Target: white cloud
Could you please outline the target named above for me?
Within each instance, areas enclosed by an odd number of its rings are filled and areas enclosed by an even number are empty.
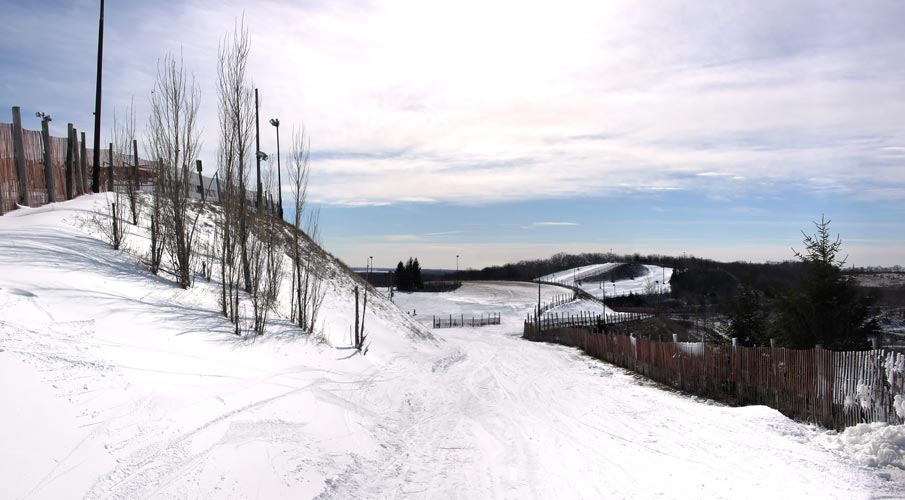
[[[528,227],[553,227],[572,226],[576,226],[579,224],[572,222],[534,222]]]
[[[262,97],[262,149],[273,153],[276,141],[267,119],[277,115],[286,128],[305,122],[312,141],[311,199],[334,204],[377,205],[403,201],[473,203],[684,189],[741,191],[785,184],[858,197],[904,199],[905,177],[901,116],[905,115],[905,38],[896,21],[905,15],[902,4],[815,5],[811,2],[547,2],[432,2],[397,0],[367,2],[298,2],[268,0],[245,12],[252,40],[250,68]],[[107,6],[104,130],[109,130],[112,107],[136,98],[141,122],[157,59],[167,51],[182,51],[204,92],[201,110],[206,158],[214,158],[217,141],[214,84],[217,43],[242,13],[243,3],[197,1]],[[10,11],[19,19],[43,21],[52,41],[22,29],[15,34],[25,50],[53,53],[47,43],[62,46],[78,45],[81,56],[53,59],[77,66],[76,95],[50,84],[36,86],[44,93],[73,94],[72,108],[82,113],[72,119],[51,108],[44,111],[89,129],[93,97],[92,45],[97,13],[85,8],[64,16],[23,7]],[[3,86],[4,94],[24,105],[65,107],[61,96],[45,101],[25,85],[41,75],[70,73],[63,67],[41,68]]]

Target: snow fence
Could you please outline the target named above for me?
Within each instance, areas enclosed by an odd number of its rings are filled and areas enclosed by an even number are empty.
[[[686,392],[739,405],[764,405],[774,408],[793,419],[820,424],[828,428],[841,429],[862,423],[885,422],[891,424],[905,424],[905,354],[880,349],[864,351],[836,352],[818,348],[805,350],[765,347],[746,347],[721,344],[700,343],[692,350],[684,343],[664,342],[625,335],[595,332],[592,328],[539,324],[525,321],[524,337],[529,340],[549,342],[577,347],[596,358],[636,372],[654,380]]]

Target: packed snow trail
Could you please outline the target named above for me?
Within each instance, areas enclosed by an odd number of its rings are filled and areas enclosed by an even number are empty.
[[[417,310],[416,321],[437,314],[501,312],[500,326],[436,330],[437,341],[410,328],[411,319],[377,297],[371,298],[366,330],[373,344],[366,358],[343,346],[351,315],[351,279],[335,272],[323,313],[328,345],[276,317],[263,337],[236,337],[216,309],[217,284],[198,281],[193,289],[179,290],[167,279],[148,275],[131,257],[111,250],[83,227],[84,216],[95,214],[94,196],[0,218],[0,439],[0,499],[252,498],[788,498],[905,498],[905,479],[896,454],[901,428],[864,428],[844,436],[796,423],[765,407],[729,408],[666,391],[566,347],[522,341],[521,322],[537,301],[537,286],[517,283],[469,283],[451,294],[396,294],[401,310]],[[880,433],[889,434],[880,463],[872,459]],[[559,287],[541,287],[542,301],[563,291]]]
[[[324,498],[804,498],[905,498],[905,484],[885,479],[889,473],[856,466],[818,444],[826,431],[796,423],[767,407],[730,408],[663,390],[622,370],[586,357],[573,348],[524,341],[520,337],[518,316],[498,327],[444,329],[439,331],[448,344],[442,357],[400,358],[384,369],[383,383],[375,382],[362,391],[361,406],[380,409],[381,453],[336,477]],[[437,313],[487,291],[486,301],[497,300],[499,305],[529,304],[536,289],[513,283],[504,298],[496,294],[501,284],[466,284],[458,293],[434,294]],[[413,298],[428,315],[427,298],[418,293]],[[405,310],[407,295],[397,298]]]

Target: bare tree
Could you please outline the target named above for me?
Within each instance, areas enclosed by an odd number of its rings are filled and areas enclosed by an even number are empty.
[[[293,203],[295,208],[293,219],[292,246],[290,254],[293,262],[292,299],[293,310],[291,315],[301,328],[305,329],[308,325],[307,317],[306,296],[308,288],[308,272],[303,280],[303,269],[305,265],[302,261],[301,230],[301,224],[306,202],[309,170],[309,160],[310,144],[303,127],[300,131],[293,129],[292,135],[289,168],[289,177]]]
[[[164,198],[162,194],[162,187],[160,182],[154,182],[150,203],[150,245],[148,261],[149,268],[152,274],[158,274],[162,261],[164,250],[166,243],[166,233],[163,226]],[[163,162],[160,159],[152,163],[152,169],[156,178],[160,179]]]
[[[355,303],[355,321],[354,328],[353,345],[362,355],[366,355],[368,349],[367,338],[364,327],[364,322],[367,304],[367,286],[364,286],[363,301],[359,317],[359,289],[356,285],[354,289]]]
[[[316,262],[318,255],[316,247],[319,236],[319,210],[309,212],[306,218],[307,189],[310,170],[310,142],[303,130],[293,130],[289,167],[289,177],[292,201],[295,208],[290,253],[293,263],[293,267],[291,303],[293,320],[304,330],[312,332],[316,325],[318,312],[324,297],[322,269]],[[306,219],[307,242],[302,231],[302,222]]]
[[[136,124],[133,101],[127,109],[125,117],[121,120],[114,109],[113,143],[115,159],[120,166],[120,173],[115,181],[116,191],[124,193],[129,201],[132,225],[137,225],[140,207],[138,201],[138,194],[140,187],[140,182],[137,163]]]
[[[305,302],[307,323],[302,329],[313,333],[316,327],[318,314],[325,296],[324,284],[325,280],[323,264],[319,265],[315,262],[319,255],[318,249],[320,244],[319,208],[309,213],[306,232],[309,239],[305,258],[306,264],[305,278],[306,282]]]
[[[151,95],[151,110],[147,135],[148,149],[158,161],[156,200],[158,204],[157,223],[166,235],[164,240],[178,285],[185,289],[192,285],[191,265],[194,231],[197,215],[191,221],[189,211],[192,168],[200,145],[200,136],[196,121],[200,100],[200,91],[186,73],[181,58],[177,59],[173,54],[167,54],[159,64],[156,83]]]
[[[251,158],[254,112],[253,87],[248,78],[247,66],[250,49],[248,32],[243,19],[236,24],[232,33],[225,35],[219,46],[218,59],[218,112],[220,116],[221,138],[221,166],[224,170],[224,179],[227,186],[232,188],[227,190],[236,209],[235,227],[246,291],[250,291],[250,271],[247,246],[249,233],[248,222],[247,164]]]
[[[253,218],[252,233],[249,243],[252,283],[250,294],[254,318],[254,329],[259,335],[265,332],[268,313],[276,308],[283,275],[284,244],[281,223],[274,214],[261,211]],[[264,185],[269,189],[273,187],[275,176],[271,174],[266,176]]]
[[[247,164],[250,159],[254,115],[252,87],[248,81],[247,66],[249,51],[249,36],[243,20],[236,23],[233,32],[224,36],[219,45],[217,76],[217,89],[220,144],[218,156],[222,183],[220,197],[223,212],[220,231],[220,244],[221,310],[236,326],[235,333],[239,334],[239,302],[240,278],[244,284],[245,290],[250,292],[252,281],[248,246],[249,234],[247,182],[248,178]]]

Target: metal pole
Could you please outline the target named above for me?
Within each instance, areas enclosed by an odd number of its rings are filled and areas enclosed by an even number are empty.
[[[256,206],[259,211],[262,206],[262,197],[261,168],[261,153],[260,146],[259,123],[258,111],[259,107],[258,93],[258,89],[255,87],[255,111],[256,133],[256,153],[257,175],[257,185]]]
[[[103,37],[104,15],[104,0],[100,0],[100,7],[99,28],[98,45],[97,67],[96,86],[96,98],[94,116],[94,141],[93,160],[92,183],[92,191],[97,194],[100,189],[100,139],[101,117],[102,74]]]
[[[277,148],[278,170],[278,212],[280,219],[283,219],[283,208],[281,186],[281,174],[280,151],[279,128],[279,120],[275,119],[276,123],[275,124],[277,135]]]
[[[196,168],[198,175],[202,202],[205,202],[205,190],[203,182],[202,169],[202,160],[196,158]]]

